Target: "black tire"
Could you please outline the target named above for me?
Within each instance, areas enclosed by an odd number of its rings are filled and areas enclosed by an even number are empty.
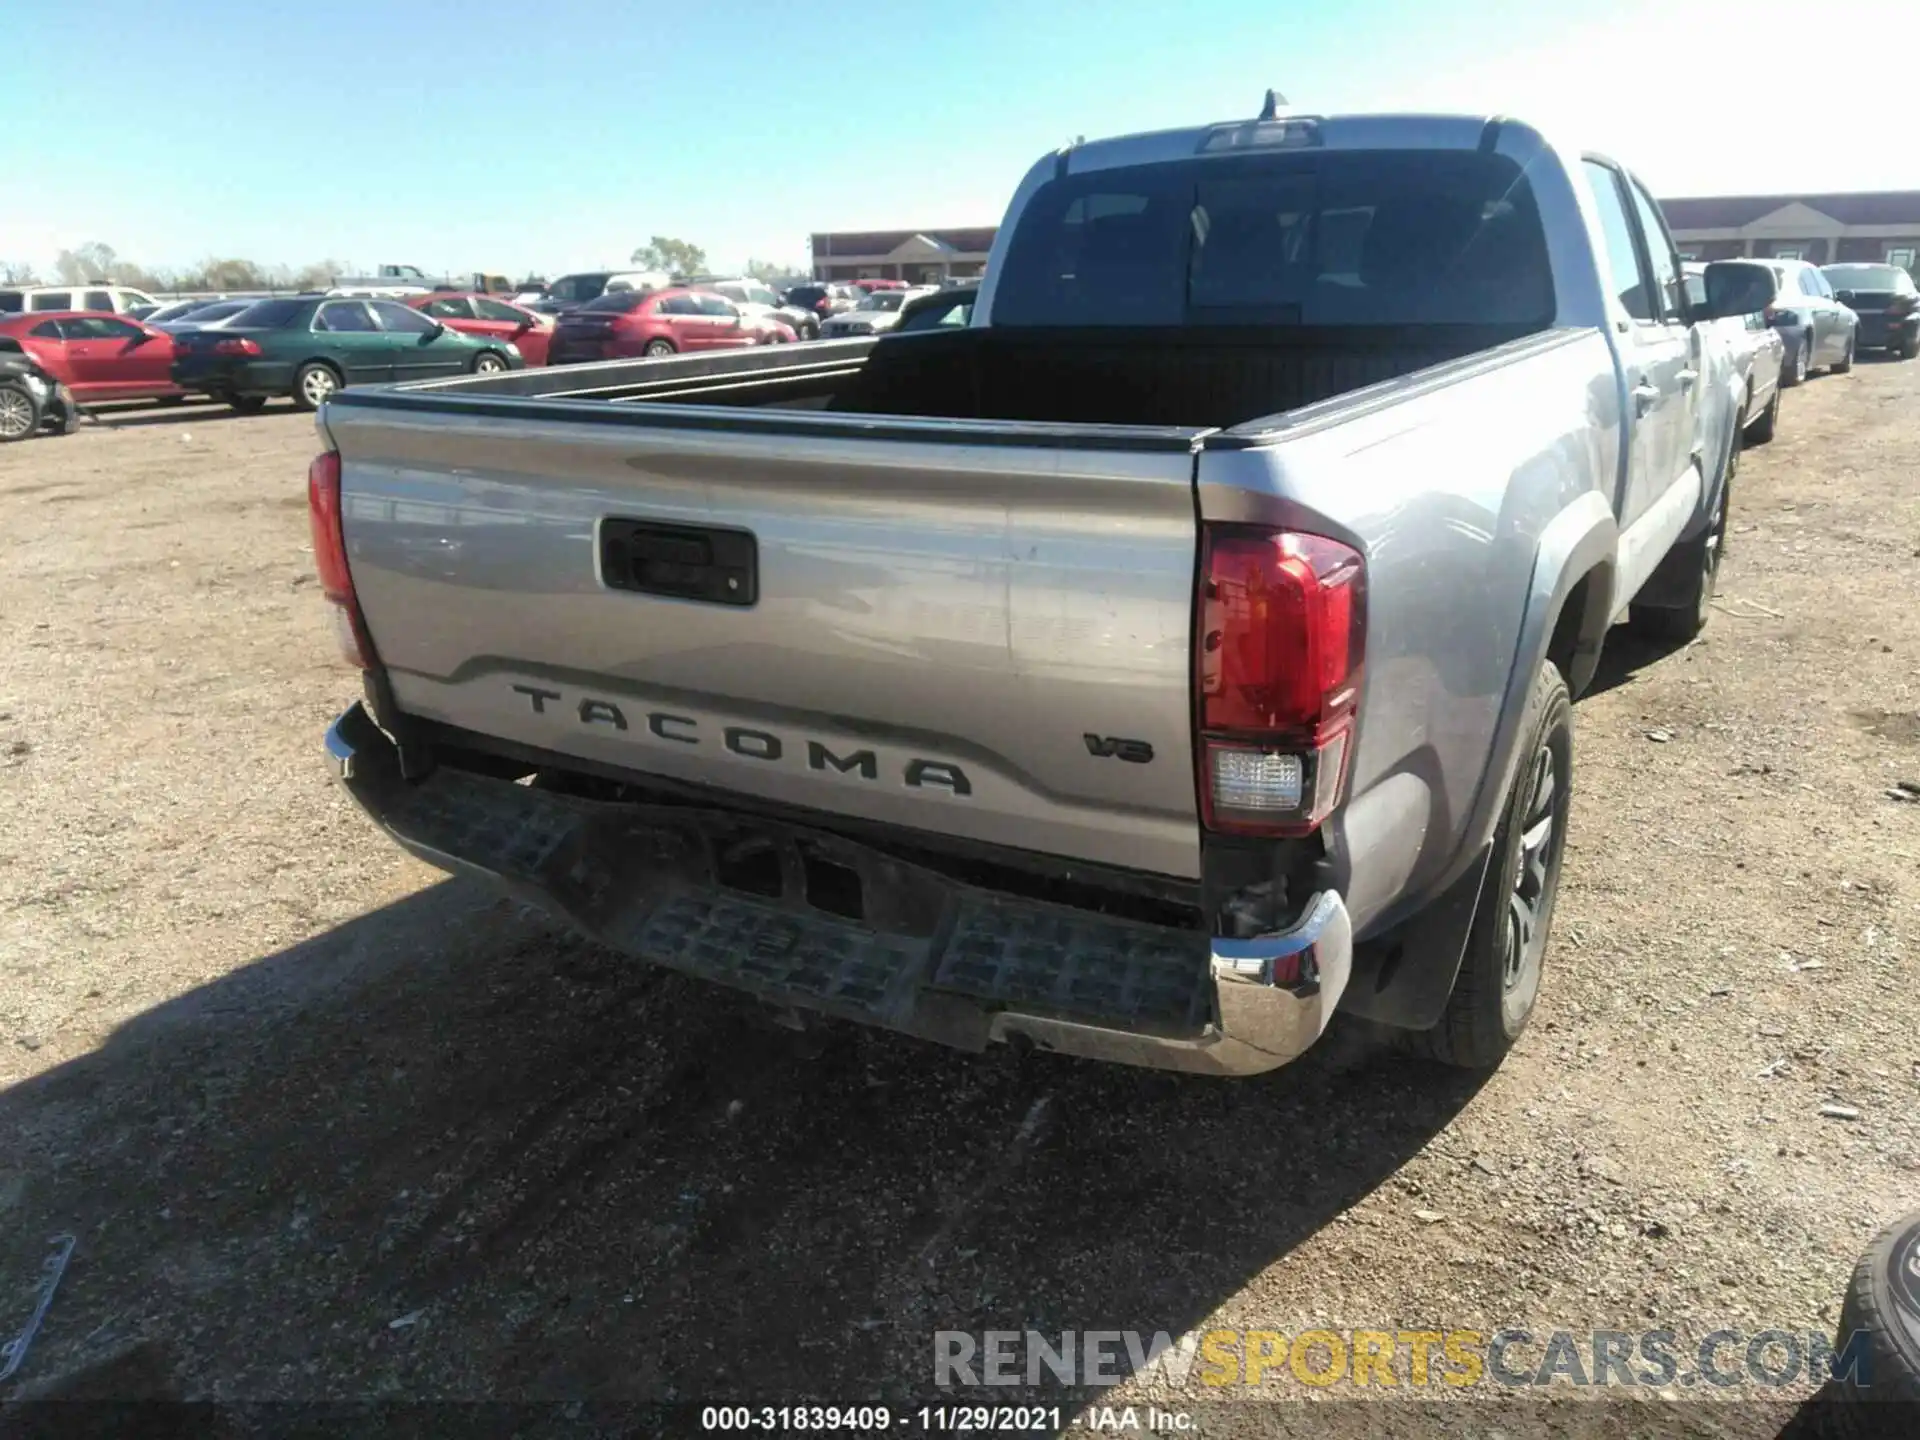
[[[476,355],[471,369],[474,374],[505,372],[509,367],[505,358],[496,351],[488,350]]]
[[[1920,1214],[1910,1214],[1881,1231],[1861,1257],[1850,1280],[1839,1317],[1836,1355],[1844,1355],[1851,1336],[1864,1335],[1865,1369],[1852,1368],[1834,1378],[1828,1390],[1827,1433],[1843,1440],[1907,1440],[1920,1433]]]
[[[40,399],[24,385],[0,382],[0,443],[9,443],[34,437],[39,433],[44,417],[44,408]]]
[[[1465,950],[1443,1017],[1431,1030],[1403,1033],[1406,1050],[1450,1066],[1485,1071],[1498,1065],[1526,1027],[1537,1001],[1564,849],[1572,781],[1571,699],[1564,678],[1551,662],[1542,662],[1531,687],[1522,723],[1520,757],[1493,846]]]
[[[55,391],[54,406],[58,414],[55,431],[57,435],[67,436],[77,433],[82,419],[81,407],[70,391],[62,385]]]
[[[1775,437],[1780,403],[1780,392],[1778,384],[1766,410],[1745,431],[1745,443],[1752,445],[1763,445],[1771,442]]]
[[[1812,340],[1811,334],[1807,331],[1795,340],[1780,382],[1783,387],[1790,388],[1804,383],[1811,372],[1810,359]]]
[[[809,322],[802,331],[801,339],[809,341],[817,341],[820,337],[820,329],[817,322]]]
[[[267,397],[263,395],[251,394],[228,397],[226,402],[232,410],[240,414],[253,414],[261,412],[267,403]]]
[[[1830,374],[1841,374],[1848,373],[1853,367],[1857,338],[1851,335],[1848,340],[1843,358],[1830,367]]]
[[[291,391],[291,397],[298,408],[309,411],[315,410],[334,392],[341,388],[344,382],[338,370],[326,362],[309,362],[300,367],[295,376]]]
[[[1901,360],[1911,360],[1920,355],[1920,335],[1903,340],[1894,350],[1895,355]]]
[[[677,349],[672,342],[664,338],[657,338],[648,342],[644,348],[643,355],[647,358],[659,358],[675,354]]]
[[[1658,641],[1687,642],[1700,633],[1709,621],[1720,562],[1724,559],[1728,504],[1732,483],[1737,473],[1743,432],[1736,427],[1711,517],[1702,535],[1674,547],[1675,562],[1688,565],[1689,581],[1671,604],[1655,605],[1632,604],[1629,611],[1629,630]]]

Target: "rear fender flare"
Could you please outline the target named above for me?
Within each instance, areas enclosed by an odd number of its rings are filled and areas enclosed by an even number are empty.
[[[1549,521],[1540,534],[1512,668],[1507,680],[1488,764],[1475,799],[1462,845],[1462,859],[1482,852],[1491,839],[1516,763],[1520,724],[1536,671],[1548,655],[1569,600],[1585,580],[1580,614],[1570,618],[1572,645],[1560,658],[1568,664],[1568,687],[1577,696],[1592,679],[1611,617],[1618,524],[1606,497],[1591,489]]]
[[[1592,680],[1612,612],[1618,523],[1605,495],[1591,489],[1553,518],[1540,535],[1514,659],[1490,753],[1457,858],[1419,911],[1354,947],[1353,972],[1342,1007],[1365,1018],[1416,1031],[1438,1023],[1450,993],[1472,925],[1495,829],[1519,759],[1520,728],[1535,675],[1550,654],[1567,667],[1566,682],[1576,695]]]

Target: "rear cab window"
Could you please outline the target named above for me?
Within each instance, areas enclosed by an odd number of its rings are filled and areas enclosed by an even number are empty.
[[[1039,187],[1012,236],[992,319],[995,326],[1333,326],[1471,323],[1544,329],[1553,322],[1555,295],[1544,235],[1530,189],[1512,161],[1485,153],[1434,150],[1290,153],[1204,158],[1063,177]]]
[[[66,311],[74,309],[72,292],[68,291],[39,292],[30,297],[28,308],[33,311]]]

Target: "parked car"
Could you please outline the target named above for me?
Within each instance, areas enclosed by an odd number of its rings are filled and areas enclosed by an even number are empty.
[[[0,287],[0,313],[51,312],[71,312],[127,314],[137,307],[158,305],[153,297],[142,291],[118,285],[91,283],[82,285],[30,286]]]
[[[395,300],[346,298],[320,295],[260,300],[219,328],[186,331],[177,336],[172,378],[178,386],[222,400],[243,413],[258,410],[272,397],[286,396],[303,409],[315,409],[343,386],[518,369],[525,363],[514,345],[493,338],[465,335]]]
[[[1857,347],[1887,350],[1904,360],[1920,356],[1920,290],[1904,267],[1886,264],[1839,264],[1823,267],[1821,274],[1838,300],[1858,316]]]
[[[819,335],[819,316],[808,307],[786,304],[770,286],[751,277],[703,277],[691,282],[721,295],[735,304],[746,317],[768,314],[792,331],[798,339],[817,339]]]
[[[208,302],[197,306],[183,315],[165,319],[151,319],[148,323],[171,334],[177,334],[184,330],[223,326],[257,302],[251,299],[233,299]]]
[[[850,310],[864,298],[863,293],[846,286],[829,283],[810,283],[793,286],[783,294],[782,301],[785,306],[808,311],[816,316],[816,324],[822,326],[831,316]]]
[[[546,365],[554,319],[487,294],[477,293],[437,293],[412,297],[406,303],[430,317],[466,335],[489,338],[514,345],[528,366]]]
[[[72,393],[60,379],[37,360],[16,335],[0,334],[0,443],[27,439],[47,429],[69,435],[78,426],[79,408]]]
[[[949,287],[915,296],[903,305],[893,329],[895,333],[963,327],[970,323],[973,308],[979,293],[977,284],[961,287]]]
[[[667,289],[672,282],[670,277],[658,272],[626,271],[595,271],[563,275],[549,285],[543,298],[529,303],[529,307],[543,313],[557,315],[579,307],[609,292]]]
[[[765,334],[744,324],[739,310],[723,297],[681,286],[659,290],[611,292],[559,316],[549,349],[549,364],[558,365],[607,359],[668,356],[676,353],[747,347],[767,342]]]
[[[70,390],[79,403],[148,399],[177,402],[184,393],[170,376],[174,347],[172,337],[156,328],[114,313],[69,312],[52,314],[33,312],[0,318],[0,334],[16,337],[26,352]]]
[[[195,311],[220,302],[209,297],[175,301],[154,307],[146,315],[136,315],[129,310],[128,317],[141,320],[150,325],[164,325],[186,317]]]
[[[1812,371],[1827,366],[1835,373],[1844,373],[1851,368],[1857,342],[1857,315],[1837,299],[1819,268],[1806,261],[1771,259],[1764,262],[1773,270],[1778,281],[1778,296],[1765,313],[1768,323],[1781,332],[1786,348],[1784,384],[1790,387],[1804,382]]]
[[[1702,338],[1716,343],[1709,356],[1714,383],[1732,387],[1741,418],[1741,437],[1744,443],[1765,444],[1774,438],[1777,426],[1785,345],[1779,333],[1767,323],[1763,309],[1742,316],[1714,321]],[[1705,265],[1687,261],[1683,266],[1689,307],[1697,312],[1706,309]],[[1772,270],[1760,261],[1727,261],[1726,266],[1747,266],[1759,281],[1758,293],[1771,299],[1778,287]]]
[[[433,864],[493,876],[627,954],[768,999],[977,1050],[994,1041],[1179,1070],[1253,1074],[1301,1055],[1341,1009],[1397,1029],[1421,1053],[1476,1070],[1501,1061],[1539,997],[1574,784],[1570,698],[1591,683],[1612,620],[1678,639],[1707,623],[1726,516],[1723,466],[1739,416],[1692,368],[1703,325],[1765,304],[1751,270],[1706,268],[1704,310],[1687,306],[1675,249],[1650,191],[1612,161],[1559,150],[1512,118],[1294,115],[1094,142],[1040,158],[1018,187],[970,327],[877,339],[830,369],[772,365],[755,353],[602,365],[589,400],[566,374],[339,395],[310,476],[317,569],[367,693],[330,728],[325,748],[347,789],[397,841]]]
[[[821,326],[822,338],[832,339],[883,333],[893,328],[899,320],[902,307],[907,301],[920,295],[937,293],[929,289],[885,289],[872,292],[853,309],[829,317]]]

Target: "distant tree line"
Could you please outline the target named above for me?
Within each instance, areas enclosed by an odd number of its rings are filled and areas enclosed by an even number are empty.
[[[31,262],[0,259],[0,285],[116,283],[151,292],[176,292],[323,289],[335,276],[354,272],[351,263],[327,258],[301,267],[265,266],[241,258],[210,258],[185,269],[149,268],[121,257],[110,245],[96,241],[58,252],[51,276],[41,277]],[[704,248],[672,237],[656,236],[632,253],[631,263],[681,276],[704,273],[709,266]],[[808,274],[808,268],[750,259],[743,270],[749,276],[771,282]]]
[[[321,260],[302,267],[266,266],[241,258],[211,258],[186,269],[150,268],[120,257],[112,246],[96,241],[58,252],[51,276],[41,277],[30,262],[0,260],[0,282],[14,285],[50,283],[73,285],[92,283],[118,284],[152,292],[196,291],[295,290],[326,287],[334,275],[347,272],[352,267],[334,259]]]

